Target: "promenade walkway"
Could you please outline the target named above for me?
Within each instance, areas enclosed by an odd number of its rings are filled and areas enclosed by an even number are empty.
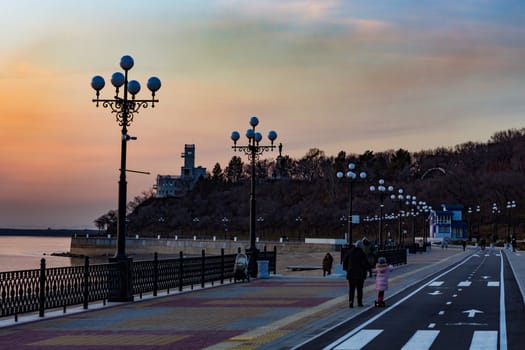
[[[365,308],[348,309],[346,278],[340,276],[322,277],[319,270],[319,276],[307,275],[272,275],[267,279],[253,279],[248,283],[229,284],[186,291],[155,297],[148,296],[133,303],[112,304],[108,306],[90,305],[90,310],[79,312],[70,309],[65,315],[59,311],[53,316],[49,311],[44,319],[32,316],[23,316],[16,325],[12,319],[0,320],[0,349],[34,350],[65,349],[99,350],[124,349],[179,349],[183,350],[200,349],[290,349],[328,328],[362,312],[368,307],[372,307],[376,294],[373,288],[373,279],[367,279],[365,286]],[[474,251],[450,248],[446,249],[433,248],[431,252],[409,255],[408,264],[395,268],[387,297],[453,263]],[[525,254],[505,250],[516,276],[520,276],[520,287],[525,286]]]

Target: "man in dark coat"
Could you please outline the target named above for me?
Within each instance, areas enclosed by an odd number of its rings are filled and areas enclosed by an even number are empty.
[[[356,288],[357,290],[357,298],[358,306],[363,306],[363,292],[364,282],[367,276],[367,273],[370,267],[367,257],[363,250],[363,242],[359,239],[356,244],[344,258],[343,261],[343,267],[347,272],[347,278],[349,285],[349,307],[353,309],[353,304]]]
[[[322,261],[323,275],[323,276],[330,275],[331,275],[331,271],[333,263],[333,258],[332,256],[328,251]]]

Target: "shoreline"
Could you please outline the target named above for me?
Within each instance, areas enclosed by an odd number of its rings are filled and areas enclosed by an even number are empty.
[[[99,233],[99,231],[95,229],[54,229],[50,228],[46,229],[27,229],[5,228],[0,228],[0,236],[25,236],[48,237],[71,237],[77,234],[91,234],[95,235]]]

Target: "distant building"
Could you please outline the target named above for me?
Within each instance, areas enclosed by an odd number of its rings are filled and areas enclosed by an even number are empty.
[[[432,210],[429,217],[429,235],[431,239],[447,239],[456,240],[467,239],[467,225],[462,219],[462,213],[464,206],[460,204],[442,204],[442,210]]]
[[[279,154],[276,159],[275,166],[275,167],[272,174],[272,178],[275,179],[288,179],[289,177],[286,161],[284,157],[282,155],[282,150],[283,146],[281,142],[278,147],[279,153]]]
[[[202,166],[195,167],[195,144],[186,144],[184,151],[181,155],[184,160],[184,164],[181,168],[181,175],[157,175],[156,184],[156,197],[158,198],[175,197],[180,196],[192,188],[199,179],[206,176],[206,168],[200,167]]]

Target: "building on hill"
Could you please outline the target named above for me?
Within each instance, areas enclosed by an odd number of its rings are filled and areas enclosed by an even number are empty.
[[[462,213],[464,206],[460,204],[442,204],[442,210],[432,210],[429,217],[429,235],[431,239],[435,239],[444,240],[442,239],[460,240],[467,239],[468,236],[466,223],[462,219]]]
[[[184,160],[184,164],[181,168],[181,175],[157,175],[156,184],[154,188],[156,189],[156,197],[158,198],[175,197],[183,195],[195,185],[199,178],[204,178],[206,175],[206,168],[200,167],[202,166],[195,167],[195,144],[186,144],[184,151],[181,155]]]

